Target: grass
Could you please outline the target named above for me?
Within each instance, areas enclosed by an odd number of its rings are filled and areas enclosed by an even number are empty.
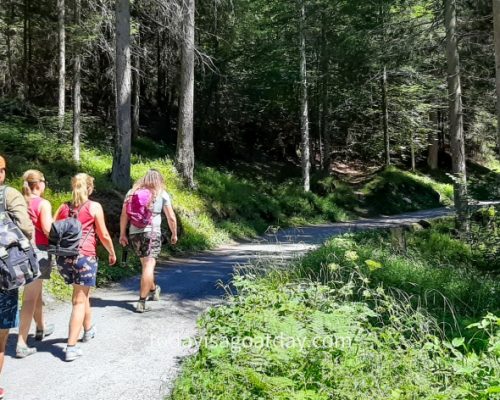
[[[472,270],[464,274],[472,262],[471,251],[447,233],[447,221],[430,230],[409,234],[407,254],[394,247],[390,235],[365,234],[349,235],[333,239],[292,266],[268,267],[264,275],[261,268],[249,266],[237,273],[232,284],[238,295],[229,294],[225,305],[211,309],[199,320],[200,334],[196,340],[199,352],[185,361],[181,375],[175,383],[170,400],[207,399],[384,399],[494,399],[500,392],[500,319],[492,313],[500,311],[498,291],[500,284],[494,277]],[[436,312],[437,307],[454,313],[454,317],[468,323],[468,327],[459,332],[447,330]],[[440,254],[432,259],[433,246],[439,246]],[[434,300],[425,295],[431,292],[440,293]],[[431,248],[425,248],[428,237],[433,237]]]

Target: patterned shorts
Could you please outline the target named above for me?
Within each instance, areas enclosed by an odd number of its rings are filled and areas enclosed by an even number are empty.
[[[47,246],[38,246],[35,250],[37,258],[39,262],[41,276],[38,278],[46,280],[50,278],[52,267],[52,257],[47,252]]]
[[[73,284],[92,287],[96,286],[96,278],[98,266],[98,261],[96,256],[83,256],[81,255],[77,257],[58,257],[57,262],[59,272],[67,284]]]
[[[149,257],[156,258],[160,255],[161,249],[161,232],[145,232],[141,233],[131,234],[129,240],[131,246],[138,257],[141,258]]]
[[[18,319],[18,289],[7,291],[0,291],[0,329],[8,329],[17,327],[19,322]]]

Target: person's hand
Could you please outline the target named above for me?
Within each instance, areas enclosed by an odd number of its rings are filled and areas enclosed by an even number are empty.
[[[123,247],[127,246],[129,243],[128,239],[126,235],[120,235],[119,242]]]
[[[108,262],[111,267],[113,265],[116,264],[117,259],[115,254],[109,254],[109,257]]]
[[[174,245],[177,243],[178,239],[176,234],[172,234],[171,239],[171,244]]]

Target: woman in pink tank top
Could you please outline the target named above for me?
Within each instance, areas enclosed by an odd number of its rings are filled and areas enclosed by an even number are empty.
[[[32,319],[35,319],[36,325],[36,329],[35,340],[41,340],[54,332],[54,325],[49,325],[45,324],[43,314],[43,305],[42,292],[43,280],[50,279],[51,269],[51,261],[47,253],[48,241],[48,236],[52,222],[52,212],[51,205],[47,200],[42,197],[46,186],[46,182],[43,174],[37,170],[28,170],[23,175],[23,193],[28,205],[28,212],[35,229],[35,233],[34,238],[36,254],[39,261],[41,273],[40,278],[31,283],[24,288],[22,308],[20,315],[20,324],[17,344],[16,349],[16,358],[23,358],[36,352],[36,347],[27,347],[27,339]]]
[[[57,210],[55,220],[61,220],[75,214],[82,225],[82,238],[80,244],[79,255],[75,257],[58,257],[57,262],[59,271],[66,283],[73,285],[72,310],[69,327],[69,334],[65,356],[66,361],[72,361],[81,356],[83,352],[76,345],[83,327],[84,331],[82,341],[86,342],[95,337],[95,328],[92,322],[92,312],[90,306],[90,289],[96,285],[96,277],[98,268],[97,251],[97,236],[109,254],[109,265],[116,264],[116,257],[112,240],[106,227],[102,206],[97,202],[88,199],[94,189],[94,178],[81,172],[72,178],[72,200],[70,204],[64,204]]]

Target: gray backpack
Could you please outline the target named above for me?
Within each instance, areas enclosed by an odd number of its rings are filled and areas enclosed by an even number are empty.
[[[16,289],[33,281],[40,276],[39,264],[35,254],[34,250],[29,241],[16,224],[14,223],[6,209],[6,186],[0,186],[0,290],[11,290]]]

